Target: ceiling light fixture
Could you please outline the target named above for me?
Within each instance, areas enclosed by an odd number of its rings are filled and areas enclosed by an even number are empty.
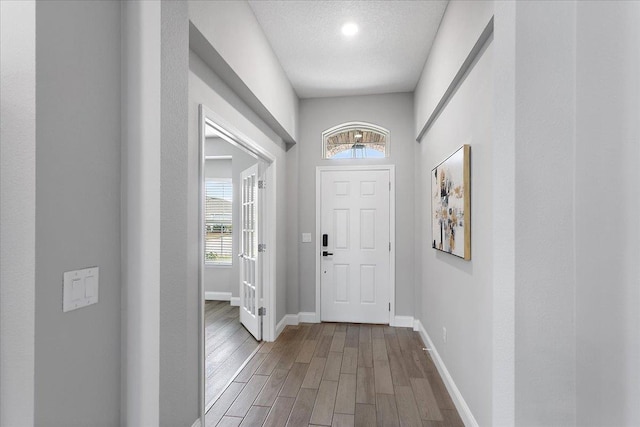
[[[343,35],[347,36],[351,36],[355,35],[358,31],[358,27],[355,23],[351,22],[347,22],[349,23],[345,23],[342,27],[342,31]]]

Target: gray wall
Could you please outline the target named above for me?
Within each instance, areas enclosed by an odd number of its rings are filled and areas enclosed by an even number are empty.
[[[206,159],[205,166],[205,179],[219,179],[232,180],[233,176],[232,169],[232,162],[231,157],[227,159]],[[213,154],[206,153],[206,155],[211,155]],[[208,140],[212,140],[209,137]]]
[[[111,426],[119,424],[120,362],[120,50],[120,2],[112,1],[96,2],[38,2],[36,8],[36,91],[36,305],[35,328],[35,424],[45,426]],[[99,300],[97,304],[67,313],[62,313],[62,272],[89,267],[100,267]]]
[[[0,113],[0,218],[0,425],[34,425],[34,370],[35,290],[36,146],[36,1],[0,2]]]
[[[493,113],[491,107],[493,92],[493,52],[490,40],[464,80],[419,144],[420,178],[416,194],[421,207],[421,233],[417,237],[422,243],[422,255],[419,263],[422,267],[420,319],[455,382],[480,425],[491,425],[491,364],[492,348],[488,344],[492,339],[492,265],[494,261],[492,250],[492,167]],[[431,248],[433,236],[431,226],[431,189],[432,169],[464,144],[471,145],[471,260],[467,261]],[[447,342],[443,340],[443,328],[447,328]]]
[[[634,2],[579,2],[559,4],[527,3],[518,6],[517,23],[518,56],[517,169],[519,198],[516,209],[516,220],[519,237],[517,266],[516,418],[523,425],[575,424],[580,425],[634,425],[640,423],[640,415],[636,403],[640,395],[638,301],[640,240],[635,212],[638,208],[637,198],[629,195],[637,193],[638,127],[638,75],[640,60],[637,49],[639,8]],[[539,206],[553,206],[552,211]]]
[[[159,409],[160,319],[160,210],[161,187],[160,172],[161,150],[161,4],[157,2],[122,2],[122,79],[121,102],[122,107],[121,184],[121,254],[122,300],[121,335],[121,426],[147,425],[159,425]]]
[[[314,246],[299,244],[299,232],[315,230],[314,168],[320,161],[320,132],[329,126],[348,120],[368,120],[392,129],[392,160],[398,167],[398,213],[412,212],[416,217],[398,227],[398,245],[407,251],[399,266],[397,314],[416,314],[426,326],[480,424],[496,424],[489,409],[496,384],[487,378],[487,351],[494,359],[492,375],[510,365],[495,365],[496,336],[488,333],[486,279],[494,278],[479,261],[490,257],[493,274],[504,259],[497,256],[495,234],[490,239],[483,227],[496,231],[496,187],[502,192],[494,144],[486,144],[487,137],[501,138],[478,119],[497,120],[481,108],[492,89],[497,98],[513,90],[513,116],[517,197],[514,217],[518,240],[516,266],[515,421],[519,425],[637,425],[640,421],[638,302],[640,235],[637,222],[638,130],[638,4],[630,2],[523,2],[512,6],[512,21],[496,21],[496,39],[504,40],[505,29],[514,41],[511,53],[501,50],[496,64],[515,54],[513,89],[501,80],[491,89],[485,78],[496,40],[489,46],[420,145],[413,143],[414,129],[424,121],[424,114],[412,121],[411,94],[302,101],[301,143],[285,154],[284,143],[198,58],[188,58],[188,17],[185,3],[162,2],[161,266],[160,325],[160,424],[189,427],[197,417],[198,300],[197,287],[197,105],[204,102],[228,122],[277,154],[280,169],[275,183],[278,199],[277,315],[314,310]],[[35,167],[35,425],[117,425],[120,420],[120,270],[120,196],[120,5],[116,2],[42,2],[37,4]],[[427,212],[408,201],[425,186],[412,184],[466,132],[472,136],[474,211],[474,261],[462,265],[425,247],[414,260],[415,231],[424,237],[430,230],[419,218]],[[97,264],[101,270],[100,303],[63,315],[60,306],[62,272]],[[477,334],[474,338],[464,320],[445,312],[468,303],[470,293],[481,303],[470,308]],[[462,342],[478,351],[473,377],[461,363]],[[456,277],[449,289],[437,291],[431,277]],[[5,248],[5,170],[3,162],[3,264]],[[446,347],[437,342],[445,322],[450,335]],[[492,168],[493,188],[489,192],[483,168]],[[484,209],[476,193],[494,200]],[[419,287],[406,289],[401,282],[413,283],[414,275]],[[424,259],[427,269],[414,270]]]
[[[640,352],[638,301],[640,238],[636,215],[638,204],[636,195],[639,178],[636,165],[640,155],[638,117],[640,106],[638,101],[640,58],[637,48],[639,7],[635,2],[521,2],[516,5],[514,17],[515,71],[516,223],[515,362],[515,421],[517,425],[635,425],[639,423],[640,374],[637,363]]]
[[[480,34],[493,14],[493,1],[482,1],[478,0],[466,1],[459,1],[448,2],[447,7],[418,83],[415,89],[415,98],[414,113],[416,130],[414,134],[418,135],[447,90],[453,78],[464,62]]]
[[[450,329],[443,359],[479,424],[540,426],[576,424],[576,324],[574,320],[576,294],[575,255],[575,142],[576,4],[571,2],[520,2],[515,4],[495,4],[495,33],[488,52],[493,52],[494,72],[487,77],[496,83],[484,107],[493,109],[493,117],[487,117],[493,127],[490,162],[480,163],[472,144],[472,264],[468,267],[474,280],[474,293],[479,285],[486,290],[481,301],[485,315],[465,322],[481,329],[477,337],[464,337],[466,345],[481,345],[481,374],[467,372],[450,359],[460,357],[460,348],[453,355]],[[428,296],[429,282],[435,270],[427,264],[423,272],[422,313],[428,331],[435,326],[429,318],[440,311],[457,310],[461,299],[445,299],[451,288]],[[481,69],[482,57],[464,80],[427,135],[434,131]],[[455,10],[471,10],[466,3],[450,3],[438,36],[449,34],[446,23],[465,19],[447,19]],[[478,168],[489,168],[491,183],[490,192],[478,187]],[[487,262],[478,262],[477,244],[488,245],[482,255],[492,252],[493,260],[487,275]],[[442,356],[441,330],[437,329],[431,335]],[[463,128],[475,122],[478,113],[469,116],[457,125]],[[426,309],[433,299],[443,300],[444,306],[432,310]],[[490,383],[487,390],[469,383],[471,374],[476,384]],[[481,210],[474,206],[489,199],[494,201]],[[481,222],[482,231],[476,224],[487,211],[492,215]],[[430,249],[423,248],[422,259],[428,259]],[[478,91],[473,101],[483,101]],[[473,137],[483,135],[482,131],[475,130]],[[493,359],[491,367],[486,361],[487,357]],[[433,54],[438,52],[435,40]]]
[[[578,2],[576,18],[576,120],[575,169],[576,357],[576,424],[580,426],[623,426],[640,425],[640,283],[640,228],[638,224],[640,175],[638,165],[640,158],[640,34],[640,2]]]
[[[515,4],[508,2],[473,2],[459,1],[449,3],[415,93],[416,135],[420,132],[475,45],[495,13],[494,32],[445,102],[441,111],[416,148],[416,174],[421,186],[417,193],[420,200],[416,207],[417,258],[415,315],[424,326],[476,420],[481,425],[514,425],[514,279],[515,275],[514,250],[514,168],[515,164],[514,145]],[[463,143],[471,143],[471,183],[472,259],[469,263],[435,251],[426,242],[431,240],[430,201],[430,179],[421,176]],[[447,344],[442,338],[442,326],[447,328]]]
[[[316,218],[316,167],[322,165],[337,165],[336,161],[322,159],[322,131],[344,122],[361,121],[374,123],[390,130],[390,157],[386,159],[348,160],[340,161],[339,164],[392,164],[396,166],[396,215],[398,219],[396,227],[396,315],[413,316],[414,280],[413,222],[414,208],[414,181],[413,158],[415,141],[413,135],[413,95],[406,93],[394,94],[369,96],[305,99],[300,102],[300,143],[291,150],[297,149],[298,163],[297,191],[298,205],[298,225],[289,224],[300,233],[307,232],[312,233],[312,243],[298,243],[299,269],[299,311],[304,312],[315,312],[315,245],[319,236],[315,236]],[[290,160],[294,161],[296,153],[288,154]],[[296,241],[302,241],[299,234]]]
[[[492,248],[493,256],[492,279],[493,283],[492,300],[493,335],[492,340],[492,421],[494,425],[515,425],[515,399],[514,395],[515,379],[515,208],[515,78],[515,18],[516,6],[515,2],[495,2],[493,6],[494,10],[494,31],[492,44],[494,76],[492,163]]]
[[[254,164],[258,161],[243,150],[219,138],[207,138],[205,146],[205,155],[218,156],[228,155],[232,156],[232,160],[220,160],[220,162],[229,162],[231,167],[225,177],[231,178],[233,183],[233,232],[232,236],[233,248],[232,254],[240,253],[240,242],[241,200],[241,172]],[[239,297],[239,263],[237,257],[232,256],[232,266],[225,266],[205,265],[204,276],[204,292],[229,292],[234,297]],[[214,161],[214,168],[218,160],[206,160],[207,164]],[[223,178],[219,173],[214,176]]]
[[[575,315],[574,206],[575,82],[575,2],[524,2],[518,4],[516,14],[516,194],[515,217],[516,243],[515,338],[515,419],[517,425],[575,425]]]
[[[299,245],[301,245],[301,236],[299,232],[298,201],[299,188],[298,179],[299,163],[298,159],[299,155],[299,143],[286,150],[287,171],[286,182],[287,206],[287,218],[288,230],[286,243],[288,248],[286,278],[287,278],[286,313],[291,314],[295,314],[301,312],[300,289],[300,284]]]
[[[215,50],[224,64],[219,63],[211,65],[214,71],[229,70],[227,84],[232,84],[235,91],[259,113],[260,117],[270,123],[279,135],[294,143],[298,138],[298,98],[256,18],[247,1],[200,1],[189,1],[189,18]]]
[[[198,335],[200,299],[198,293],[198,247],[189,240],[189,233],[196,229],[191,217],[188,202],[189,170],[198,168],[198,162],[192,162],[189,156],[188,105],[189,46],[187,5],[183,2],[162,2],[161,13],[161,171],[160,326],[160,426],[190,426],[198,416],[200,399],[198,383],[200,340]]]

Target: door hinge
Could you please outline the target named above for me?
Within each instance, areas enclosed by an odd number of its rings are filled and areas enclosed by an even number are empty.
[[[388,308],[389,313],[390,311],[390,303],[389,301]]]
[[[260,244],[258,244],[258,252],[265,252],[267,247],[266,244],[262,243]]]
[[[265,316],[266,314],[266,309],[265,307],[262,307],[258,308],[258,315],[261,316]]]
[[[391,242],[389,242],[389,251],[391,251]]]
[[[391,182],[389,182],[389,191],[391,191]]]
[[[266,189],[266,181],[262,180],[259,180],[258,183],[258,188],[261,189]]]

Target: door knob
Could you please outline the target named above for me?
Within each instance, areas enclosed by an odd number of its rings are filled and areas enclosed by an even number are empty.
[[[322,254],[322,256],[331,256],[334,254],[327,251],[323,251]]]

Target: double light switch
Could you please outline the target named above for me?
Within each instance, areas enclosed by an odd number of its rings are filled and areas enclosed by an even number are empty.
[[[93,304],[98,302],[99,267],[93,267],[80,270],[65,272],[63,278],[63,312],[67,312]]]

